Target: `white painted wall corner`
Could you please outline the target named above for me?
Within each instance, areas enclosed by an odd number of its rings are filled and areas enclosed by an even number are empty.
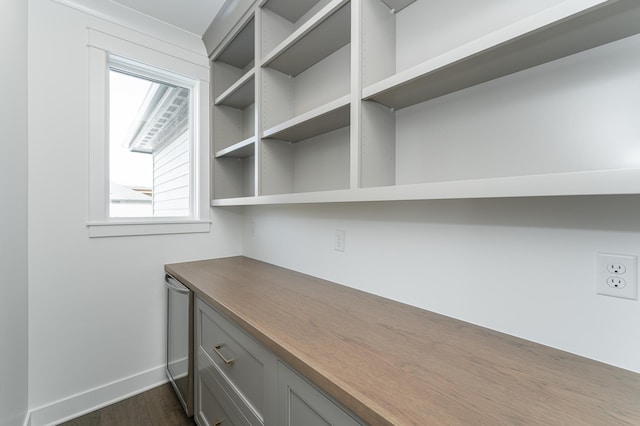
[[[23,426],[44,426],[55,425],[125,399],[165,383],[168,381],[165,372],[165,366],[161,365],[148,370],[71,396],[31,410]]]

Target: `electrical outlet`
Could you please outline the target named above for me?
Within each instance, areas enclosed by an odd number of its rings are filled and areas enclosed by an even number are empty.
[[[343,230],[336,230],[335,232],[334,243],[334,247],[335,251],[345,252],[345,231]]]
[[[620,254],[602,253],[597,253],[596,288],[596,293],[598,294],[628,299],[637,300],[637,256]]]
[[[610,262],[611,263],[607,263],[607,269],[610,273],[615,274],[624,274],[626,271],[626,267],[623,263],[615,262],[614,263]]]
[[[609,287],[616,289],[622,289],[622,288],[626,287],[626,282],[623,278],[612,276],[611,276],[607,278],[607,283]]]

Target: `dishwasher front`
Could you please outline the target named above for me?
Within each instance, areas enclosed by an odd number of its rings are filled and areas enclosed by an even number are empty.
[[[187,415],[193,416],[194,367],[193,356],[193,331],[194,295],[192,291],[167,273],[164,278],[167,289],[167,362],[166,369],[167,375]]]

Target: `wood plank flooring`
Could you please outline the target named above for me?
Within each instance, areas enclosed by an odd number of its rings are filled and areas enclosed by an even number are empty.
[[[60,426],[187,426],[195,425],[193,419],[186,416],[171,385],[167,383],[135,396],[61,424]]]

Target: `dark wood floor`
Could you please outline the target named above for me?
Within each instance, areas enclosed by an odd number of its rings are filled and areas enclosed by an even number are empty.
[[[186,416],[171,385],[167,383],[143,393],[98,410],[61,424],[61,426],[178,426],[195,426],[193,419]]]

